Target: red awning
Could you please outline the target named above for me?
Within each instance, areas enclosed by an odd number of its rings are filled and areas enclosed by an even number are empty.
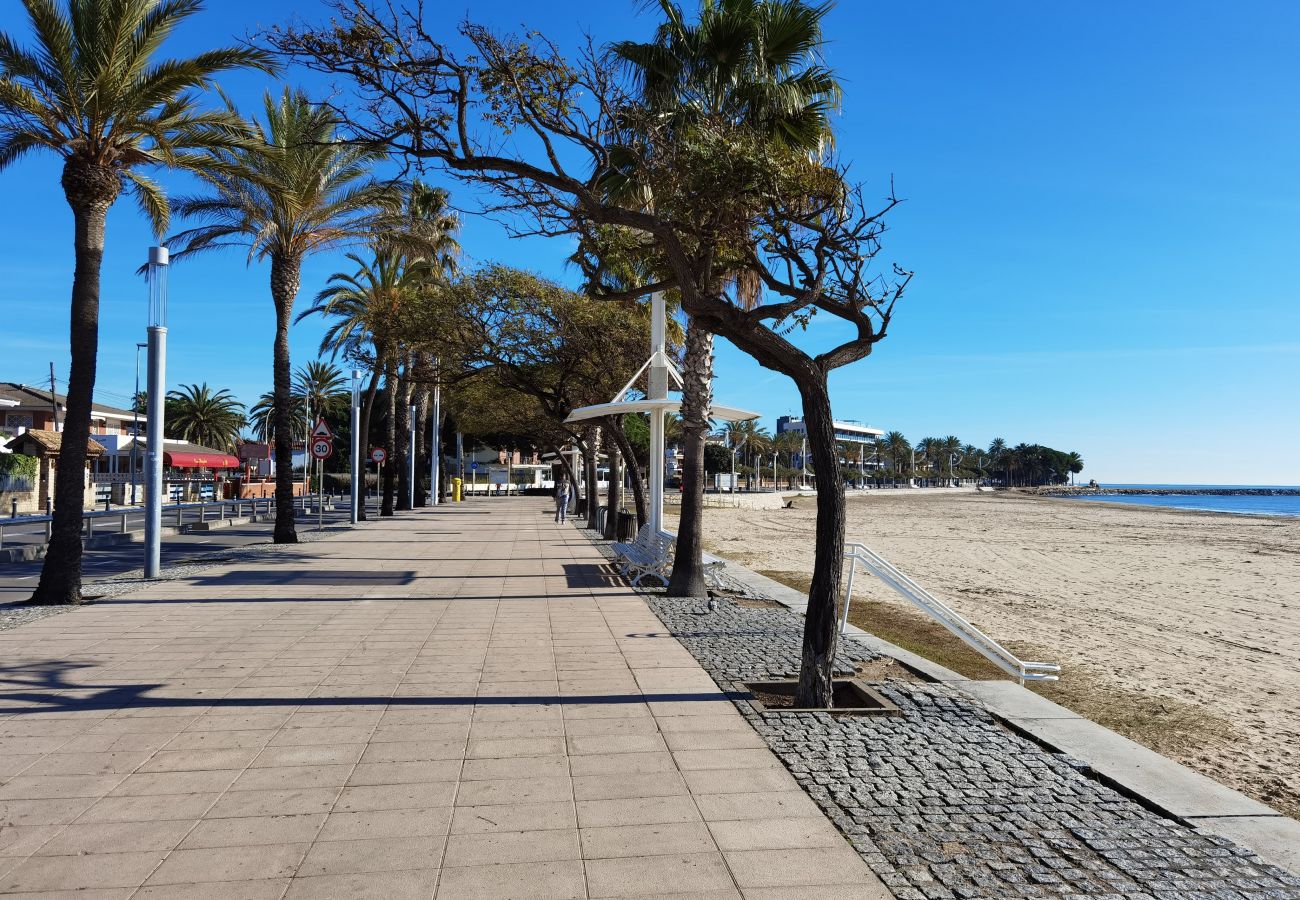
[[[164,465],[169,467],[182,468],[197,468],[222,469],[237,468],[241,465],[239,459],[233,456],[219,453],[206,454],[164,451]]]

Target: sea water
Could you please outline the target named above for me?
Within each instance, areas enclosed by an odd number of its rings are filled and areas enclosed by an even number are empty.
[[[1147,495],[1143,494],[1097,495],[1074,496],[1078,499],[1131,505],[1148,506],[1253,515],[1300,516],[1300,493],[1247,495],[1220,493],[1203,493],[1217,490],[1266,489],[1300,491],[1294,486],[1235,485],[1116,484],[1102,484],[1100,488],[1137,488],[1176,491],[1183,490],[1198,493]]]

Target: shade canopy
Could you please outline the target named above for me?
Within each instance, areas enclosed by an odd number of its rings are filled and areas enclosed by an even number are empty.
[[[661,413],[677,413],[680,409],[680,400],[668,399],[638,399],[620,401],[584,407],[575,410],[565,419],[566,423],[629,413],[649,413],[657,411]],[[726,421],[744,421],[759,418],[760,413],[715,404],[710,407],[710,418]]]
[[[241,464],[237,457],[219,453],[198,453],[175,451],[164,451],[164,466],[176,468],[196,468],[225,469],[238,468]]]

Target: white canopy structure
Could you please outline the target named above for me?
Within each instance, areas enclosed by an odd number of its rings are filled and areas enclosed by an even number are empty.
[[[666,302],[661,292],[652,294],[651,355],[611,402],[576,409],[565,419],[568,423],[628,413],[649,413],[650,445],[649,476],[650,511],[649,522],[655,534],[663,530],[663,492],[665,452],[664,429],[664,415],[680,410],[680,400],[668,398],[669,375],[681,390],[683,379],[666,352]],[[727,421],[743,421],[758,418],[760,414],[717,404],[710,407],[710,417]],[[627,399],[627,395],[641,375],[648,372],[647,396],[643,399]]]

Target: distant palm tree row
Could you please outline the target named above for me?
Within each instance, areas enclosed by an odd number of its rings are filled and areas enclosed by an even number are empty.
[[[1064,483],[1083,470],[1084,462],[1080,453],[1061,451],[1035,444],[1018,444],[1012,448],[1004,438],[995,438],[985,449],[963,442],[956,436],[926,437],[912,445],[900,431],[891,431],[877,439],[876,446],[880,468],[891,478],[918,478],[944,483],[965,479],[974,479],[1012,486]]]
[[[923,438],[913,444],[900,431],[889,431],[872,444],[845,442],[839,444],[842,478],[851,483],[918,479],[937,484],[950,484],[964,480],[976,480],[1011,486],[1022,486],[1064,483],[1084,469],[1082,455],[1033,444],[1009,445],[1003,438],[995,438],[984,450],[955,436]],[[777,478],[789,480],[814,472],[810,462],[805,468],[802,456],[806,451],[802,435],[791,430],[773,435],[755,421],[729,423],[718,436],[736,456],[736,470],[752,478],[768,476],[775,470]]]

